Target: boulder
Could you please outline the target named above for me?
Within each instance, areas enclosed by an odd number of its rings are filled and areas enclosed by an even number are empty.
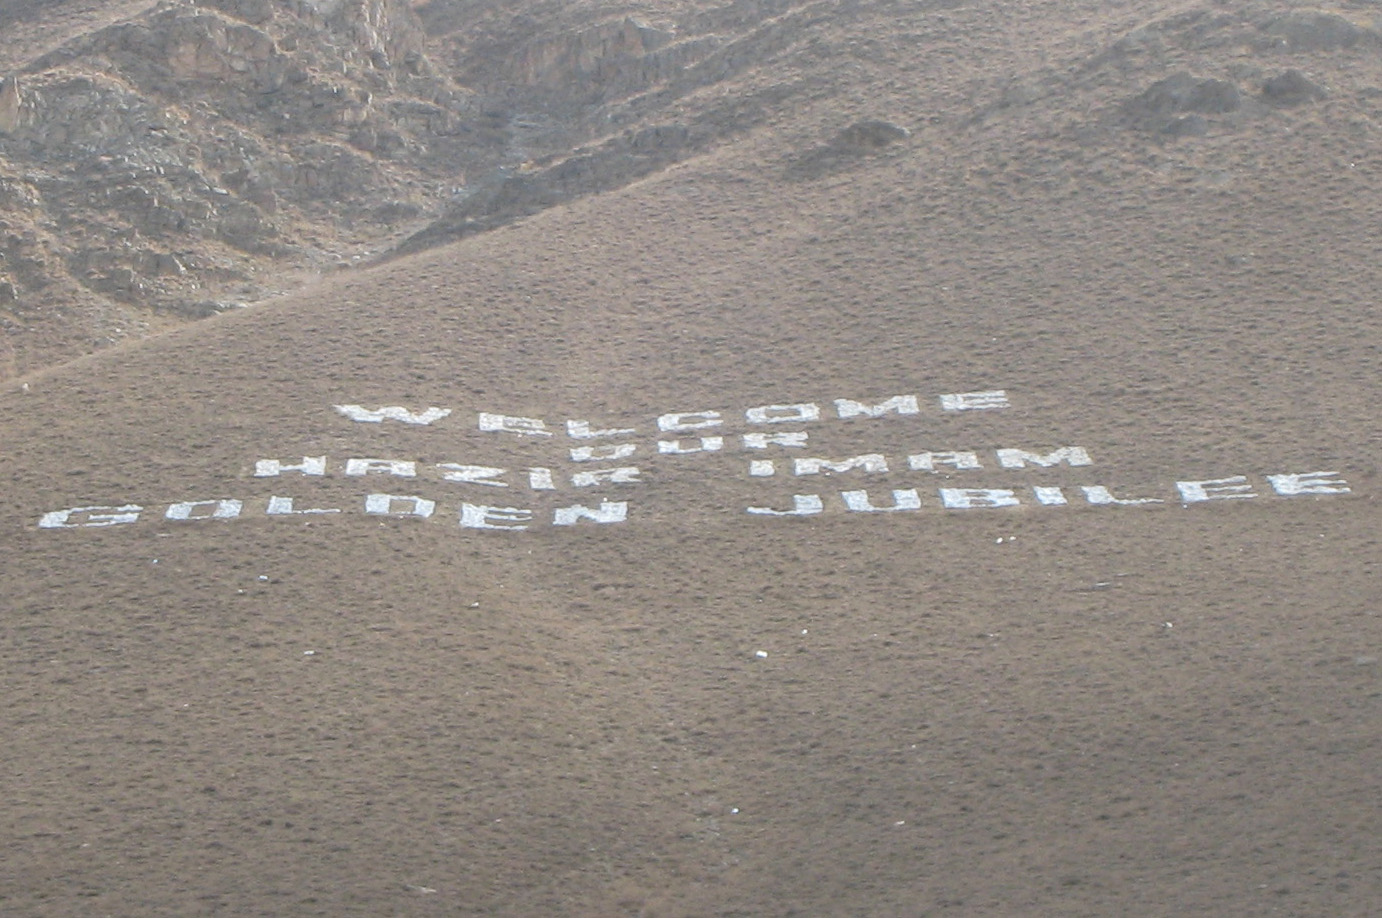
[[[1321,86],[1313,82],[1300,71],[1295,69],[1289,69],[1264,81],[1262,88],[1262,96],[1266,101],[1280,105],[1295,105],[1317,101],[1326,97],[1327,91]]]
[[[1155,83],[1129,103],[1128,107],[1134,114],[1158,116],[1195,112],[1206,114],[1221,114],[1238,110],[1242,104],[1242,97],[1236,85],[1224,80],[1198,78],[1187,72],[1180,72]]]
[[[1335,50],[1353,47],[1364,41],[1376,41],[1379,36],[1370,30],[1355,24],[1341,15],[1318,10],[1294,11],[1274,18],[1262,28],[1271,43],[1290,51],[1304,51]]]
[[[911,137],[911,131],[906,128],[888,121],[878,120],[863,120],[852,124],[839,134],[834,143],[837,148],[848,150],[868,150],[881,149],[893,143]]]

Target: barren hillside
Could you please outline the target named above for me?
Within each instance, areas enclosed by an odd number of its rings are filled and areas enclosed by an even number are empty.
[[[19,371],[0,391],[5,503],[0,508],[0,725],[11,751],[0,784],[0,911],[7,915],[991,916],[1371,915],[1382,898],[1379,537],[1378,131],[1382,38],[1371,4],[1213,3],[492,3],[179,4],[115,14],[94,28],[34,28],[4,137],[13,302],[3,308]],[[169,330],[68,361],[93,317]],[[210,302],[245,284],[248,306],[185,322],[193,287]],[[186,222],[149,230],[160,207]]]

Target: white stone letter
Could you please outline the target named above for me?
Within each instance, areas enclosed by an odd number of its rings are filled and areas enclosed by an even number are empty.
[[[305,476],[321,476],[325,475],[326,457],[303,457],[301,464],[293,465],[285,464],[279,460],[271,459],[263,459],[256,462],[255,477],[277,477],[284,472],[299,471]]]
[[[895,490],[891,493],[895,504],[890,507],[881,507],[872,505],[867,490],[847,491],[840,494],[849,510],[865,512],[890,512],[916,510],[922,509],[921,499],[916,489]]]
[[[435,502],[416,496],[403,496],[374,493],[367,496],[365,507],[366,513],[377,515],[409,515],[425,518],[431,517],[435,509]],[[394,511],[394,502],[409,502],[409,508],[401,511]]]
[[[575,473],[572,477],[572,484],[576,487],[585,487],[598,485],[602,483],[640,483],[638,467],[619,467],[615,468],[603,469]]]
[[[682,440],[658,440],[658,449],[660,454],[690,454],[694,453],[720,451],[723,447],[723,437],[714,436],[700,438],[693,447],[684,446]]]
[[[294,498],[276,497],[270,497],[266,513],[270,515],[305,515],[335,513],[342,512],[338,509],[314,509],[294,510]]]
[[[539,419],[507,416],[481,412],[479,416],[479,430],[487,432],[504,432],[516,434],[522,436],[552,436],[551,431],[547,430],[544,421]]]
[[[751,477],[769,477],[775,475],[775,462],[772,460],[750,460],[749,473]]]
[[[950,394],[940,396],[940,402],[944,411],[951,411],[1003,409],[1010,407],[1005,390],[994,390],[990,391]]]
[[[877,418],[890,411],[895,412],[900,415],[916,415],[920,411],[916,395],[894,396],[878,405],[871,405],[847,399],[835,399],[835,404],[838,416],[842,419],[860,416]]]
[[[397,477],[411,478],[416,476],[416,462],[408,460],[364,459],[353,458],[347,460],[345,471],[346,476],[360,477],[374,472],[390,474]]]
[[[525,530],[529,528],[525,523],[532,519],[532,512],[523,508],[482,506],[465,503],[461,507],[460,526],[466,528],[505,530]]]
[[[746,411],[746,417],[749,422],[758,424],[773,423],[793,423],[820,420],[820,410],[816,404],[807,403],[790,405],[770,405],[751,408]]]
[[[793,499],[794,503],[793,509],[784,511],[763,507],[746,507],[747,512],[752,514],[776,516],[798,516],[820,514],[824,506],[822,499],[817,495],[795,495]]]
[[[1270,475],[1265,476],[1278,495],[1289,496],[1307,494],[1341,494],[1350,493],[1350,488],[1345,480],[1326,477],[1341,474],[1336,471],[1319,471],[1293,474]]]
[[[742,439],[744,448],[749,449],[765,449],[769,446],[781,446],[787,448],[803,448],[807,445],[808,432],[777,432],[775,433],[752,433],[743,435]]]
[[[1050,506],[1062,506],[1068,503],[1061,487],[1053,487],[1037,486],[1032,489],[1037,500],[1041,505]]]
[[[1005,489],[945,488],[939,490],[943,506],[950,509],[994,508],[1016,506],[1019,502],[1013,491]]]
[[[1018,449],[997,449],[996,454],[1000,466],[1007,469],[1019,469],[1026,468],[1028,462],[1041,467],[1051,467],[1064,462],[1073,467],[1093,465],[1086,450],[1080,447],[1063,447],[1045,455]]]
[[[1234,476],[1229,478],[1197,481],[1177,481],[1176,485],[1185,504],[1220,499],[1246,499],[1256,497],[1244,476]]]
[[[1138,505],[1164,503],[1159,499],[1144,498],[1140,499],[1122,499],[1114,497],[1106,486],[1082,486],[1081,489],[1085,496],[1088,503],[1096,505]]]
[[[172,520],[223,519],[237,518],[242,511],[242,501],[229,499],[227,500],[207,500],[172,504],[165,513],[165,518]],[[202,512],[203,509],[210,509],[210,513]]]
[[[417,415],[402,406],[389,406],[376,409],[366,409],[359,405],[335,405],[334,409],[354,422],[381,423],[385,418],[412,425],[429,425],[448,416],[452,410],[435,407],[429,407]]]
[[[551,469],[542,467],[528,468],[530,488],[534,490],[555,490],[556,486],[554,483]]]
[[[936,464],[942,464],[951,466],[957,470],[979,469],[981,467],[976,453],[967,451],[957,452],[927,452],[908,456],[909,467],[913,470],[936,472]]]
[[[74,508],[49,512],[43,515],[38,524],[40,528],[67,528],[102,527],[136,522],[143,508],[137,505],[124,505],[119,507],[99,506]],[[71,520],[72,515],[82,515],[82,519],[76,523]]]
[[[636,429],[591,429],[589,421],[581,420],[567,420],[566,424],[568,433],[571,438],[582,439],[602,438],[633,435]]]
[[[579,462],[592,461],[606,461],[624,459],[634,454],[637,448],[636,444],[618,444],[616,445],[588,446],[570,449],[571,460]]]
[[[659,430],[680,432],[722,425],[721,414],[715,411],[701,411],[697,412],[670,413],[660,416],[658,420]]]
[[[881,454],[869,454],[848,458],[837,462],[819,458],[799,458],[794,460],[794,473],[798,476],[814,474],[822,472],[843,472],[858,468],[868,473],[886,473],[888,469],[885,459]]]
[[[580,505],[558,508],[554,511],[554,525],[567,526],[576,524],[582,519],[589,519],[597,523],[618,523],[626,520],[628,504],[622,501],[618,502],[603,501],[598,509],[593,509]]]
[[[468,465],[453,463],[439,463],[438,468],[443,469],[442,479],[448,481],[499,487],[508,487],[507,483],[500,481],[488,480],[504,473],[506,469],[490,467]]]

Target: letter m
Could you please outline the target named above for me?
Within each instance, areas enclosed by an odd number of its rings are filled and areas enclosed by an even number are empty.
[[[895,412],[900,415],[910,415],[920,413],[917,397],[913,395],[896,396],[876,405],[870,405],[847,399],[836,399],[835,404],[838,416],[841,419],[859,416],[877,418],[890,411]]]
[[[1044,455],[1019,449],[997,449],[996,454],[1000,466],[1007,469],[1017,469],[1026,468],[1028,463],[1042,467],[1052,467],[1063,462],[1071,466],[1089,466],[1093,464],[1086,450],[1080,447],[1062,447]]]
[[[429,425],[449,415],[452,410],[435,407],[429,407],[420,413],[414,413],[408,409],[400,406],[387,406],[376,409],[367,409],[359,405],[334,405],[338,412],[353,421],[369,423],[381,423],[385,418],[412,425]]]
[[[794,473],[798,476],[822,473],[845,472],[857,468],[869,473],[886,473],[888,469],[884,456],[877,454],[869,454],[848,458],[837,462],[820,458],[799,458],[794,460]]]

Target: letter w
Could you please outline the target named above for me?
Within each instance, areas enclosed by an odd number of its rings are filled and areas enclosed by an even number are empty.
[[[376,409],[367,409],[359,405],[334,405],[334,407],[339,413],[354,421],[369,423],[381,423],[386,418],[412,425],[429,425],[449,415],[452,410],[435,407],[430,407],[418,414],[400,406],[387,406]]]

